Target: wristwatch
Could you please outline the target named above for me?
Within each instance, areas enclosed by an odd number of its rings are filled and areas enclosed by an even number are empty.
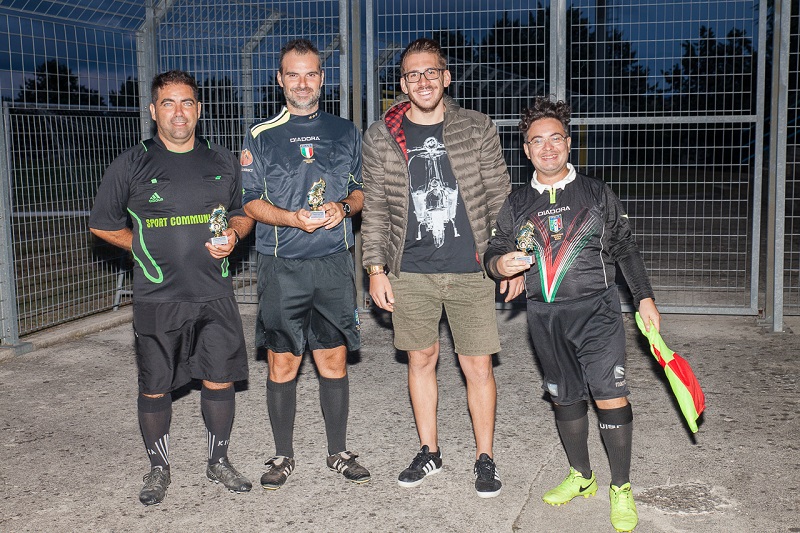
[[[387,273],[384,265],[378,265],[375,264],[366,266],[366,271],[369,277],[370,276]]]
[[[351,208],[349,204],[343,201],[338,202],[343,206],[344,215],[345,217],[349,217],[351,213]]]

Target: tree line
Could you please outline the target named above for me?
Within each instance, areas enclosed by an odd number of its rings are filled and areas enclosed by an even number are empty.
[[[567,66],[567,88],[569,96],[591,102],[595,110],[611,109],[620,113],[656,115],[749,114],[756,112],[755,83],[758,66],[752,38],[742,29],[732,28],[721,38],[712,27],[703,26],[696,37],[681,43],[682,57],[674,65],[655,74],[638,56],[633,45],[618,28],[593,24],[583,10],[571,7],[567,12],[566,51],[552,50],[550,40],[550,8],[541,5],[527,13],[527,19],[513,19],[507,15],[499,18],[485,35],[475,39],[463,30],[437,30],[431,36],[440,42],[452,65],[480,65],[495,68],[497,77],[515,80],[546,80],[550,78],[550,54],[558,53]],[[25,80],[13,100],[28,104],[82,105],[102,109],[138,109],[140,104],[138,79],[129,76],[121,85],[106,96],[81,84],[69,67],[53,59],[38,65],[32,77]],[[241,128],[238,90],[228,76],[199,79],[200,98],[204,105],[204,123],[213,131],[205,133],[217,137],[239,138]],[[652,163],[671,158],[674,154],[660,155],[647,148],[662,143],[682,147],[692,142],[687,136],[720,135],[712,144],[718,146],[736,141],[734,137],[752,135],[746,132],[680,132],[681,138],[668,139],[653,130],[638,132],[629,149],[631,162]],[[462,97],[468,99],[471,106],[495,116],[499,106],[520,107],[532,94],[518,94],[515,99],[496,94],[481,81],[481,69],[462,68],[457,77]],[[261,88],[255,111],[255,117],[270,116],[283,102],[280,88],[274,82]],[[382,70],[382,86],[399,88],[396,68]],[[327,87],[327,107],[337,106],[338,87]],[[730,150],[725,154],[704,157],[721,162],[736,160],[739,156]]]
[[[720,39],[713,28],[702,26],[697,37],[682,43],[682,59],[655,77],[650,68],[637,57],[637,52],[619,29],[599,30],[580,8],[570,8],[567,13],[567,48],[563,53],[567,67],[568,89],[572,94],[600,95],[613,99],[626,110],[639,110],[745,111],[752,112],[755,102],[753,97],[756,60],[751,38],[743,30],[732,28]],[[481,40],[473,40],[462,30],[437,30],[433,34],[452,61],[468,64],[498,65],[503,72],[520,79],[544,80],[549,78],[549,61],[530,59],[547,57],[560,51],[550,50],[550,8],[540,6],[528,13],[528,20],[513,19],[506,15],[498,20]],[[139,108],[138,79],[129,76],[118,90],[110,90],[107,99],[96,90],[82,85],[70,68],[54,59],[38,64],[32,77],[25,80],[13,101],[25,103]],[[225,76],[205,80],[200,85],[206,103],[236,101],[236,91],[231,80]],[[272,101],[277,87],[261,87],[262,101]],[[396,73],[390,73],[386,81],[396,81]],[[731,97],[719,98],[720,93]]]

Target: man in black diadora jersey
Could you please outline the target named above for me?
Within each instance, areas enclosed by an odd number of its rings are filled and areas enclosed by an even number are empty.
[[[351,122],[319,110],[319,100],[324,79],[318,50],[308,40],[300,39],[288,42],[281,51],[277,81],[284,90],[286,105],[277,116],[253,125],[245,136],[241,157],[245,210],[257,223],[259,312],[256,327],[256,344],[267,349],[269,376],[266,384],[268,413],[277,449],[260,481],[264,489],[280,489],[294,469],[293,431],[296,406],[296,379],[303,353],[310,348],[319,373],[320,400],[326,427],[328,453],[327,465],[353,483],[366,483],[371,474],[355,460],[357,455],[347,450],[346,437],[349,408],[349,387],[346,363],[347,351],[360,349],[355,289],[355,272],[351,250],[354,240],[351,217],[361,211],[363,200],[361,188],[361,134]]]
[[[648,328],[660,329],[660,317],[647,273],[621,202],[606,184],[577,172],[568,161],[571,144],[568,127],[571,111],[567,103],[539,97],[522,114],[519,126],[524,139],[524,152],[535,168],[530,184],[512,192],[497,216],[495,232],[484,257],[487,271],[497,278],[514,277],[525,271],[528,321],[531,339],[544,375],[542,387],[552,399],[557,428],[571,468],[564,481],[543,495],[544,503],[560,506],[579,496],[590,497],[599,489],[590,461],[588,446],[588,399],[595,401],[602,440],[607,452],[611,473],[609,493],[612,526],[618,531],[632,531],[639,521],[630,483],[633,416],[625,374],[625,334],[615,277],[618,264],[633,294],[635,305]]]
[[[163,501],[170,483],[169,434],[172,406],[171,392],[194,379],[202,380],[201,407],[208,434],[208,463],[206,473],[209,480],[223,485],[232,492],[248,492],[253,485],[230,464],[227,454],[235,408],[233,382],[248,379],[248,364],[241,319],[233,293],[228,257],[241,237],[251,231],[253,223],[242,211],[240,168],[233,153],[194,135],[201,108],[196,81],[184,71],[171,71],[156,76],[152,82],[150,111],[157,128],[157,136],[133,147],[114,160],[105,173],[88,222],[92,233],[112,244],[131,251],[134,258],[134,327],[139,383],[138,416],[151,467],[139,496],[142,503],[149,506]],[[228,226],[212,244],[210,226],[212,212],[221,213],[220,206],[227,212]]]

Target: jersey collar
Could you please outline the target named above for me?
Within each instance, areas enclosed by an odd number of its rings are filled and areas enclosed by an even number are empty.
[[[201,143],[200,137],[195,133],[194,144],[192,149],[188,152],[171,152],[166,146],[160,136],[156,133],[153,138],[153,141],[161,148],[172,153],[188,153],[199,147]]]
[[[566,185],[575,180],[576,176],[576,172],[573,166],[569,163],[567,163],[568,173],[564,178],[552,185],[543,184],[538,181],[536,172],[534,172],[531,182],[531,186],[541,194],[552,189],[565,189]]]
[[[312,122],[318,119],[322,113],[322,109],[318,109],[312,113],[308,115],[300,115],[290,114],[290,121],[297,123],[305,123]],[[284,106],[284,111],[288,113],[288,109]]]

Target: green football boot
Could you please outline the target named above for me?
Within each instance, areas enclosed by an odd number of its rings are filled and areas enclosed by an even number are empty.
[[[619,487],[611,485],[609,491],[609,495],[611,510],[610,518],[612,525],[617,532],[631,532],[636,526],[638,522],[638,514],[634,500],[630,483],[626,483]]]
[[[585,498],[592,496],[597,492],[598,488],[594,472],[593,471],[590,479],[584,478],[580,472],[570,466],[570,472],[561,484],[545,493],[542,498],[545,503],[556,506],[566,504],[574,498],[581,495]]]

